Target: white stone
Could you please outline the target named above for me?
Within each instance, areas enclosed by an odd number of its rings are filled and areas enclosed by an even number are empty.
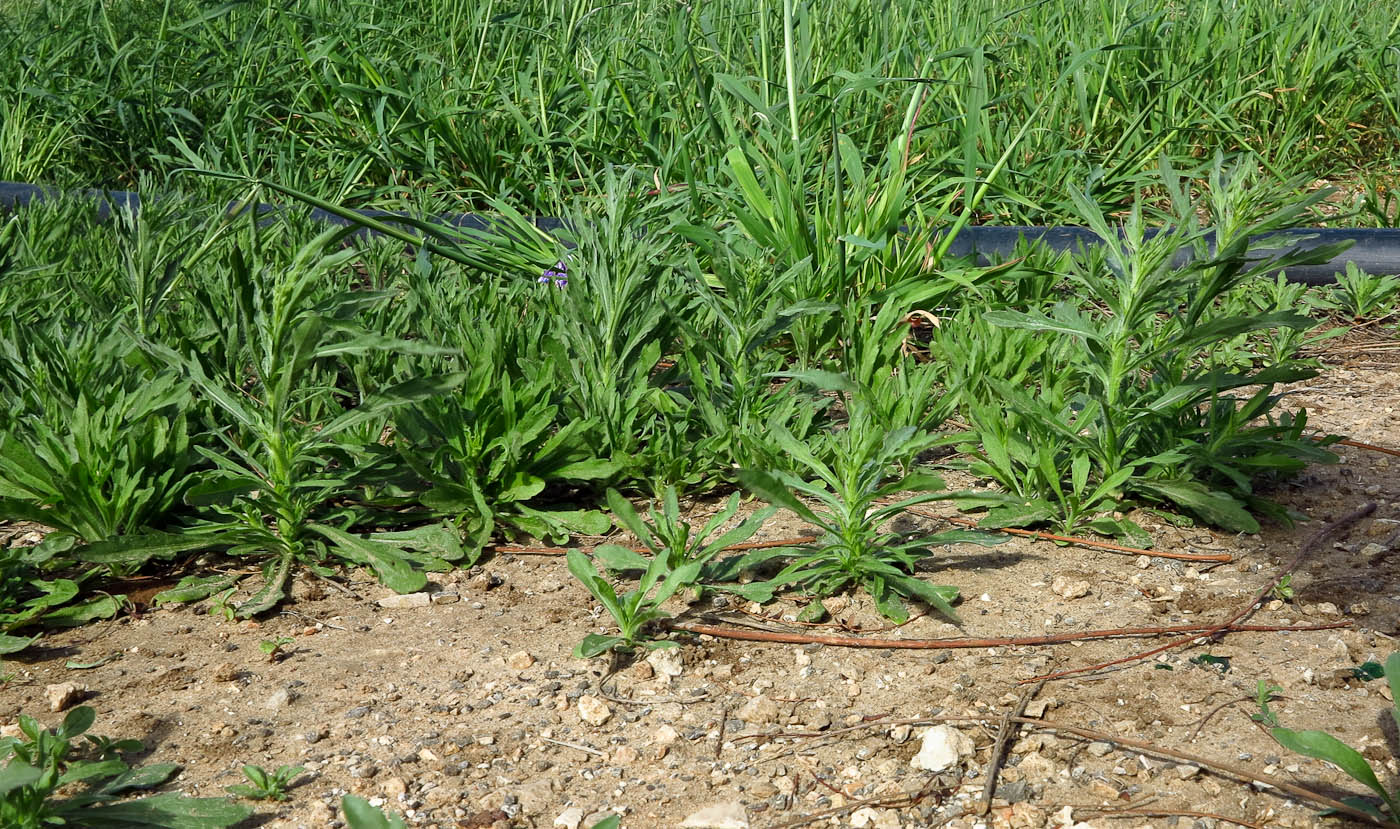
[[[555,780],[548,778],[543,778],[516,787],[514,792],[523,813],[527,815],[536,815],[541,814],[552,800],[555,788]]]
[[[579,717],[586,723],[596,726],[601,725],[611,718],[612,712],[608,705],[601,698],[586,695],[579,698],[577,705]]]
[[[1057,576],[1053,581],[1051,587],[1052,592],[1066,599],[1071,600],[1089,595],[1091,589],[1088,581],[1083,579],[1074,579],[1064,576]]]
[[[864,807],[851,814],[850,820],[851,826],[860,829],[867,827],[871,829],[902,829],[897,813],[891,810],[882,810],[869,807]]]
[[[425,592],[392,595],[381,599],[376,603],[381,607],[388,609],[404,609],[426,607],[431,605],[432,601],[430,594]]]
[[[556,826],[561,826],[565,829],[578,829],[584,816],[582,807],[573,806],[566,809],[557,816],[552,823]]]
[[[731,801],[708,806],[686,817],[680,824],[681,829],[749,829],[750,825],[743,804],[736,801]]]
[[[274,711],[282,709],[291,703],[295,698],[292,692],[285,689],[281,689],[270,695],[264,702],[264,707]]]
[[[662,746],[668,746],[676,742],[680,736],[678,730],[667,724],[663,724],[657,728],[653,734],[652,741],[653,745]]]
[[[49,702],[50,710],[54,712],[64,711],[87,695],[88,690],[85,686],[70,682],[47,685],[45,689],[45,695]]]
[[[924,730],[921,736],[922,742],[920,750],[910,761],[911,767],[933,772],[941,772],[953,766],[964,756],[970,755],[976,750],[972,739],[951,726],[939,725]]]
[[[654,649],[648,656],[646,660],[653,668],[657,674],[668,677],[676,677],[681,675],[684,670],[683,659],[677,648]]]
[[[760,694],[747,702],[737,713],[738,718],[748,723],[757,724],[775,723],[779,716],[779,710],[777,704],[765,695]]]

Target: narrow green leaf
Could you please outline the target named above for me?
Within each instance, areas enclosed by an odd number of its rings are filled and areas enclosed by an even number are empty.
[[[195,798],[172,792],[134,800],[93,806],[74,811],[67,816],[74,822],[90,829],[129,829],[136,826],[159,827],[163,829],[214,829],[233,826],[253,814],[251,809],[224,798]]]
[[[342,799],[341,808],[350,829],[403,829],[405,825],[399,816],[387,817],[378,809],[370,805],[365,799],[353,794],[347,794]]]
[[[200,600],[233,586],[241,577],[235,574],[219,574],[205,577],[193,576],[185,577],[174,587],[156,594],[153,598],[153,603],[158,606],[169,603],[186,603]]]
[[[93,598],[89,600],[50,611],[43,616],[43,625],[55,627],[77,627],[97,619],[109,619],[115,617],[119,609],[119,603],[116,597],[107,595]]]
[[[77,559],[88,563],[134,565],[143,563],[153,558],[170,558],[178,554],[220,546],[218,537],[157,532],[123,536],[77,548],[72,554]]]
[[[10,654],[20,652],[35,642],[39,640],[40,635],[36,635],[32,637],[24,637],[0,634],[0,655]]]
[[[1132,488],[1165,498],[1199,516],[1211,524],[1236,532],[1257,533],[1260,527],[1257,521],[1244,507],[1240,501],[1222,492],[1208,490],[1205,485],[1197,481],[1172,481],[1159,479],[1141,478],[1131,481]]]
[[[1329,734],[1316,730],[1299,731],[1283,728],[1273,728],[1270,733],[1284,747],[1296,753],[1326,761],[1336,766],[1349,776],[1366,786],[1385,800],[1389,801],[1389,794],[1361,754]]]
[[[266,576],[263,586],[255,594],[235,608],[236,615],[240,618],[249,618],[272,608],[286,596],[285,590],[289,579],[292,563],[292,554],[285,553],[263,570]]]
[[[763,471],[746,469],[739,472],[738,476],[742,485],[756,496],[775,506],[789,510],[810,523],[823,529],[831,530],[829,523],[820,518],[808,507],[791,494],[783,484],[771,475]]]
[[[644,571],[650,566],[651,560],[628,548],[610,544],[606,544],[596,547],[593,553],[595,560],[601,563],[611,570],[620,572],[631,571]]]

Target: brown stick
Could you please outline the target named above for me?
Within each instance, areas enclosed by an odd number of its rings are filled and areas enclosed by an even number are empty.
[[[576,549],[586,554],[592,554],[600,544],[590,547],[571,548],[549,547],[527,547],[508,545],[497,545],[488,548],[491,552],[527,555],[544,555],[563,556],[571,549]],[[732,552],[793,546],[814,542],[816,537],[804,536],[772,541],[743,543],[727,546],[722,550]],[[639,553],[648,553],[652,551],[648,548],[630,547],[631,551]]]
[[[737,640],[786,644],[820,644],[839,647],[902,649],[968,649],[975,648],[1049,645],[1098,639],[1144,636],[1155,636],[1193,631],[1192,640],[1208,633],[1233,632],[1291,632],[1325,630],[1351,626],[1350,621],[1301,626],[1263,625],[1228,625],[1221,631],[1214,625],[1186,625],[1165,627],[1108,629],[1030,637],[923,639],[891,639],[868,637],[835,636],[778,631],[744,630],[679,620],[660,620],[668,629]]]
[[[1128,555],[1143,555],[1177,560],[1227,563],[1233,560],[1229,553],[1207,554],[1179,553],[1149,550],[1118,545],[1113,543],[1014,528],[996,528],[994,531],[1021,537],[1067,543]],[[977,521],[956,516],[940,516],[934,513],[910,508],[906,511],[926,517],[937,518],[962,526],[977,527]]]
[[[1144,652],[1089,666],[1069,669],[1024,680],[1020,684],[1045,680],[1057,679],[1099,670],[1112,666],[1140,660],[1194,641],[1201,638],[1218,635],[1252,613],[1281,581],[1287,575],[1297,569],[1308,555],[1330,538],[1340,533],[1376,510],[1376,503],[1370,502],[1322,528],[1302,544],[1298,552],[1288,564],[1277,572],[1273,579],[1252,598],[1249,603],[1216,628],[1203,634],[1185,636]]]
[[[1081,810],[1109,818],[1122,817],[1181,817],[1204,818],[1231,823],[1251,829],[1266,829],[1265,825],[1251,822],[1216,813],[1184,810],[1156,810],[1127,808],[1121,809],[1106,809],[1102,807],[1082,807],[1072,807],[1077,811]]]
[[[1400,451],[1372,444],[1346,439],[1337,442],[1341,445],[1373,451],[1390,455],[1400,457]]]
[[[990,808],[1000,768],[1005,758],[1005,752],[1009,743],[1009,739],[1014,729],[1011,721],[1011,717],[1023,717],[1030,700],[1044,687],[1045,683],[1041,682],[1035,686],[1027,689],[1023,692],[1014,710],[1010,710],[1001,717],[997,737],[987,764],[986,779],[978,806],[975,810],[976,815],[985,816]]]

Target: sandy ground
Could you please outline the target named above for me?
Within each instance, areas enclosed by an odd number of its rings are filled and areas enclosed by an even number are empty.
[[[609,671],[607,659],[573,660],[571,650],[585,633],[606,631],[606,619],[556,556],[500,554],[476,569],[434,577],[432,604],[383,608],[388,592],[358,573],[346,592],[299,581],[295,601],[262,622],[228,622],[204,605],[162,608],[50,636],[6,664],[15,677],[0,690],[0,724],[25,711],[53,724],[45,687],[66,681],[81,684],[99,715],[95,733],[146,740],[145,762],[181,763],[180,790],[208,796],[242,781],[241,764],[306,766],[284,803],[261,803],[251,825],[334,827],[341,794],[357,792],[423,826],[585,827],[615,812],[627,827],[715,826],[1030,827],[1086,822],[1093,826],[1313,825],[1317,809],[1271,788],[1110,743],[1025,726],[1012,735],[988,814],[976,815],[1002,715],[1018,704],[1039,674],[1126,657],[1167,640],[1115,639],[1056,645],[939,650],[868,649],[748,642],[674,633],[683,646]],[[928,578],[962,588],[962,629],[929,615],[888,631],[861,596],[829,600],[833,621],[818,627],[789,624],[798,606],[779,601],[751,617],[740,604],[675,606],[688,619],[717,618],[734,627],[907,638],[1014,637],[1124,627],[1211,624],[1234,616],[1320,526],[1373,501],[1376,512],[1311,554],[1292,578],[1293,599],[1267,604],[1248,621],[1273,625],[1350,624],[1337,630],[1236,633],[1107,670],[1048,683],[1029,700],[1035,716],[1220,761],[1334,794],[1360,788],[1324,763],[1289,754],[1249,717],[1258,679],[1283,688],[1274,710],[1286,726],[1327,730],[1364,752],[1386,779],[1394,779],[1396,736],[1382,682],[1359,680],[1353,669],[1397,650],[1400,458],[1344,447],[1342,464],[1310,470],[1273,494],[1315,519],[1292,529],[1271,527],[1257,536],[1234,536],[1142,518],[1162,551],[1230,554],[1230,563],[1194,564],[1016,538],[997,548],[953,547],[929,563]],[[1374,352],[1339,350],[1328,373],[1303,385],[1291,399],[1309,408],[1315,425],[1367,442],[1395,447],[1400,374]],[[944,717],[954,757],[942,772],[911,766],[933,717]],[[758,538],[798,535],[802,525],[780,514]],[[279,637],[292,639],[270,660],[258,644]],[[64,665],[113,658],[99,667],[77,671]],[[935,518],[900,519],[941,527]]]

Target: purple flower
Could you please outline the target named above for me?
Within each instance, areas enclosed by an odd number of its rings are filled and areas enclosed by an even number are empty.
[[[567,265],[562,259],[551,268],[545,270],[537,280],[538,284],[547,284],[552,281],[560,290],[568,285],[567,270]]]

